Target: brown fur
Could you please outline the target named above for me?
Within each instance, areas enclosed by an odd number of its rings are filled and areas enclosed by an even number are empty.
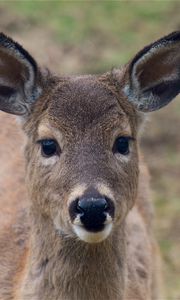
[[[118,121],[113,112],[110,116],[109,106],[116,105],[113,109],[121,115],[120,132],[123,136],[123,127],[129,124],[133,135],[136,135],[135,119],[128,118],[134,112],[130,105],[126,112],[119,106],[117,100],[111,95],[111,91],[107,92],[107,87],[101,84],[101,78],[88,77],[83,79],[71,79],[50,83],[54,85],[38,102],[31,117],[25,125],[25,131],[35,142],[38,125],[45,116],[57,130],[67,130],[66,134],[69,145],[68,157],[64,159],[64,164],[72,163],[60,170],[54,170],[56,174],[48,175],[48,169],[34,168],[34,164],[38,164],[37,158],[38,150],[34,150],[34,145],[26,148],[26,159],[30,162],[27,168],[28,176],[34,179],[29,188],[33,202],[31,209],[32,217],[30,249],[25,261],[23,252],[19,255],[19,247],[12,245],[13,255],[10,247],[5,248],[6,254],[1,252],[1,257],[7,256],[10,266],[5,268],[7,273],[16,261],[14,284],[14,287],[10,286],[7,295],[1,293],[5,299],[116,299],[130,298],[135,299],[145,299],[148,290],[149,296],[152,278],[151,243],[149,239],[149,225],[148,216],[151,220],[151,208],[145,195],[148,191],[147,176],[142,166],[140,197],[137,201],[138,211],[135,207],[129,216],[113,234],[108,240],[98,245],[87,245],[71,237],[64,238],[57,235],[49,218],[50,214],[56,214],[53,210],[59,208],[67,216],[66,200],[70,191],[79,183],[92,182],[93,178],[97,181],[97,177],[109,185],[112,190],[117,189],[117,193],[123,193],[122,188],[116,189],[117,178],[113,178],[113,167],[107,165],[102,146],[97,139],[102,135],[102,142],[109,143],[108,137],[110,133],[113,120],[115,125]],[[137,155],[135,151],[132,165],[126,171],[129,175],[132,188],[132,192],[128,189],[122,176],[122,183],[126,199],[130,201],[129,208],[134,203],[136,180],[133,184],[133,179],[137,178]],[[86,87],[78,105],[73,104],[82,87]],[[125,216],[128,208],[123,204],[119,203],[120,207],[120,213]],[[62,94],[67,91],[67,95],[60,104],[58,97],[60,90]],[[104,125],[106,137],[101,128],[97,135],[100,120]],[[86,98],[87,107],[83,111],[81,103]],[[100,89],[99,103],[93,104]],[[94,148],[90,153],[88,141],[94,144]],[[80,150],[81,144],[85,138],[83,154]],[[60,182],[57,174],[64,169]],[[48,99],[52,99],[49,106],[44,105]],[[96,158],[102,161],[100,165],[95,164]],[[128,244],[124,243],[128,234]],[[47,198],[52,195],[50,204]],[[13,244],[14,235],[9,242]],[[25,244],[22,249],[27,252]],[[88,161],[82,158],[88,156]],[[13,199],[12,204],[19,199]],[[62,105],[58,111],[58,104]],[[68,107],[65,105],[68,98]],[[20,263],[16,262],[19,256]],[[46,185],[49,180],[51,185]],[[112,105],[108,98],[112,99]],[[88,169],[92,169],[89,175]],[[144,219],[148,224],[147,228]],[[59,202],[63,198],[63,203]],[[72,138],[76,137],[74,142]],[[87,149],[85,148],[87,140]],[[29,279],[25,280],[27,275]]]
[[[27,201],[24,185],[23,163],[20,158],[19,149],[23,142],[22,136],[18,133],[18,139],[12,134],[15,125],[11,119],[2,114],[0,120],[3,130],[0,134],[1,148],[1,172],[5,173],[12,172],[12,178],[8,175],[0,182],[4,190],[0,193],[2,211],[0,239],[0,299],[5,300],[113,300],[149,300],[162,298],[158,284],[159,273],[157,269],[159,257],[158,248],[154,240],[152,231],[153,221],[153,209],[150,197],[149,182],[149,176],[139,149],[139,130],[143,117],[128,100],[123,91],[124,87],[129,83],[128,65],[124,69],[98,76],[57,77],[49,73],[44,74],[38,69],[38,83],[36,87],[41,94],[31,107],[23,120],[23,129],[27,137],[27,141],[25,151],[26,173],[29,201]],[[73,230],[68,210],[73,195],[77,197],[86,189],[99,186],[105,194],[107,190],[112,196],[115,207],[115,213],[112,232],[105,240],[96,244],[89,244],[79,239]],[[55,158],[57,163],[48,163],[47,158],[43,158],[41,154],[40,145],[37,141],[42,138],[55,138],[61,147],[61,155]],[[132,136],[129,157],[122,157],[112,153],[113,144],[117,137],[126,135]],[[11,103],[4,103],[2,99],[1,105],[4,110],[8,110],[13,114],[13,108],[17,112],[16,102],[10,108]],[[18,112],[23,112],[22,102],[18,102]],[[29,84],[34,88],[32,80]],[[23,51],[19,46],[18,51]]]

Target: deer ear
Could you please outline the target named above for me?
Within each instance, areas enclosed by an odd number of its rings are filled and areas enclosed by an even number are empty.
[[[130,102],[134,104],[137,109],[141,111],[146,112],[157,110],[166,105],[176,97],[180,91],[180,31],[178,31],[166,36],[152,44],[146,47],[136,55],[134,59],[130,63],[127,70],[128,74],[126,73],[128,80],[125,86],[124,91]]]
[[[20,115],[26,115],[30,111],[30,107],[39,96],[41,92],[40,83],[40,73],[36,63],[26,50],[23,49],[20,45],[9,38],[2,33],[0,33],[0,110],[13,114]]]

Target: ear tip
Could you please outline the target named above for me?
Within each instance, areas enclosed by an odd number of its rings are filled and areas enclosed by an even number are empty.
[[[10,43],[11,42],[12,43],[13,42],[11,38],[10,38],[2,32],[0,32],[0,45],[2,46],[6,44],[7,46],[8,41]]]
[[[165,42],[179,42],[180,40],[180,31],[176,31],[172,32],[169,34],[165,36],[161,39],[160,38],[159,43],[160,41]]]
[[[20,57],[25,59],[30,62],[30,63],[34,69],[34,70],[36,73],[38,68],[36,62],[32,57],[20,44],[16,42],[11,38],[7,36],[2,32],[0,32],[0,48],[5,48],[17,57]]]
[[[7,38],[7,36],[2,32],[0,32],[0,38]]]
[[[143,48],[141,51],[139,51],[130,63],[130,69],[129,71],[131,72],[134,65],[137,61],[151,49],[157,48],[160,45],[167,45],[172,43],[176,43],[180,42],[180,31],[175,31],[159,39]]]
[[[6,37],[6,35],[2,32],[0,32],[0,39],[2,37]]]
[[[2,32],[0,32],[0,47],[8,48],[11,49],[18,48],[22,48],[19,44],[14,41],[13,40],[13,39],[6,35]]]

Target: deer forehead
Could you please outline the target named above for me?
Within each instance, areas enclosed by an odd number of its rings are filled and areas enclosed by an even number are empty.
[[[124,111],[115,95],[105,86],[96,80],[88,79],[81,77],[81,78],[66,80],[68,81],[58,83],[51,91],[51,93],[46,116],[41,121],[39,125],[38,131],[41,136],[46,135],[51,137],[52,133],[58,130],[62,132],[68,132],[68,135],[73,130],[85,133],[89,129],[97,128],[98,129],[107,129],[111,130],[111,128],[115,131],[119,129],[125,134],[131,135],[131,128],[128,115]]]

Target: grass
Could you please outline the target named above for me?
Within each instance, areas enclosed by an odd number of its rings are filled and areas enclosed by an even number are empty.
[[[176,7],[179,3],[173,0],[159,1],[67,1],[25,1],[9,1],[4,4],[9,8],[15,10],[20,14],[32,19],[37,25],[41,24],[51,29],[55,32],[56,39],[63,45],[74,47],[78,47],[81,45],[86,48],[86,45],[93,44],[97,49],[100,54],[97,61],[85,66],[86,70],[96,72],[103,71],[110,67],[124,63],[142,46],[161,35],[161,31],[164,34],[169,33],[170,27],[175,27],[173,22],[172,26],[169,21],[169,15],[178,14]]]

